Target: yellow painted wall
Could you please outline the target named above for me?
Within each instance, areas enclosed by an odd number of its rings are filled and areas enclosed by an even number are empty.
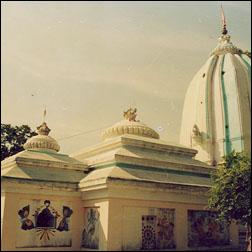
[[[205,210],[205,205],[201,204],[175,203],[171,202],[148,200],[136,200],[115,198],[111,199],[89,200],[81,199],[81,197],[74,197],[55,195],[48,196],[44,194],[26,194],[6,192],[5,207],[9,211],[4,211],[4,216],[2,240],[2,250],[28,250],[32,251],[41,250],[90,250],[81,247],[81,237],[84,225],[83,220],[85,207],[98,207],[100,212],[99,245],[99,250],[119,250],[140,249],[141,245],[141,216],[148,214],[148,208],[168,208],[175,209],[175,238],[177,250],[183,250],[187,249],[187,209],[201,210]],[[56,248],[41,248],[17,249],[15,243],[16,231],[20,226],[19,218],[17,213],[18,203],[20,199],[28,199],[26,200],[39,199],[44,200],[48,199],[52,201],[54,200],[71,201],[74,214],[71,217],[72,247]],[[238,229],[236,225],[232,224],[230,233],[231,245],[238,245]]]
[[[141,243],[142,215],[146,215],[149,214],[148,209],[151,208],[168,208],[175,209],[175,232],[176,250],[183,250],[187,249],[187,210],[191,209],[196,210],[205,210],[205,205],[193,204],[181,204],[157,201],[134,200],[116,199],[110,199],[109,202],[109,221],[108,226],[109,230],[108,249],[116,251],[117,250],[126,250],[141,249]],[[230,233],[231,245],[238,246],[238,230],[236,225],[232,224]]]
[[[60,196],[49,195],[47,196],[42,194],[40,195],[17,193],[6,192],[4,217],[2,239],[2,244],[1,249],[5,251],[8,250],[21,250],[25,251],[30,250],[30,251],[43,250],[63,250],[61,249],[68,250],[79,250],[80,246],[81,236],[80,237],[82,224],[83,219],[80,210],[82,206],[81,198]],[[58,248],[54,247],[48,248],[41,247],[37,248],[16,248],[16,233],[19,228],[20,230],[20,223],[18,213],[18,205],[20,199],[25,199],[30,200],[37,199],[44,200],[48,199],[51,201],[55,200],[60,201],[67,201],[71,202],[73,211],[73,215],[71,217],[71,225],[70,223],[72,238],[72,246],[70,247]]]
[[[100,213],[99,226],[99,250],[107,250],[108,246],[108,221],[109,217],[108,214],[109,204],[108,200],[99,200],[93,201],[95,200],[92,200],[88,201],[83,201],[82,204],[80,211],[84,214],[84,208],[87,207],[98,207],[99,215]],[[90,249],[81,248],[81,250],[88,250]],[[82,225],[82,229],[81,232],[83,231],[84,225]]]

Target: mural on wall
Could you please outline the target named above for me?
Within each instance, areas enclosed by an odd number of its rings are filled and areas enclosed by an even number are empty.
[[[95,249],[99,249],[99,213],[98,208],[84,208],[84,228],[82,234],[82,247],[87,248]]]
[[[177,247],[175,246],[174,229],[174,218],[175,210],[173,209],[166,209],[160,208],[158,209],[157,210],[157,239],[156,248],[159,249],[171,249]]]
[[[171,249],[176,247],[174,235],[174,219],[175,211],[174,209],[158,208],[149,208],[149,215],[142,215],[142,249],[148,250],[149,249]]]
[[[142,249],[148,250],[155,249],[156,247],[156,216],[152,215],[146,215],[142,216]]]
[[[73,211],[69,207],[65,206],[63,206],[63,217],[60,222],[57,228],[57,230],[61,232],[64,231],[69,231],[69,224],[70,216],[72,215]]]
[[[28,205],[24,207],[18,211],[18,215],[20,216],[21,226],[22,229],[25,230],[33,229],[34,228],[34,224],[28,217],[30,213],[30,206]]]
[[[20,227],[17,231],[16,247],[46,247],[53,246],[51,247],[64,246],[71,246],[71,235],[69,231],[70,219],[73,212],[68,203],[56,201],[50,202],[52,201],[48,200],[31,200],[27,205],[27,200],[20,200],[20,206],[21,206],[17,212],[21,223]]]
[[[229,229],[228,225],[224,222],[220,223],[216,221],[217,217],[217,213],[209,211],[202,211],[188,210],[188,247],[207,247],[223,245],[229,245]]]

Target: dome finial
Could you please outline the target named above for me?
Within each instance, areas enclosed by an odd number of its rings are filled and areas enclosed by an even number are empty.
[[[50,129],[47,125],[45,121],[46,111],[46,109],[44,109],[43,116],[43,121],[41,125],[37,127],[37,131],[38,135],[34,136],[27,140],[27,141],[24,145],[24,149],[29,150],[33,149],[50,151],[54,152],[58,152],[60,149],[60,147],[56,140],[50,136],[49,135]]]
[[[136,113],[137,109],[136,108],[132,109],[131,107],[126,111],[124,111],[123,115],[126,120],[131,121],[137,122],[136,118],[137,114]]]
[[[40,126],[37,127],[37,131],[39,135],[47,135],[45,136],[49,135],[50,129],[44,121]]]
[[[39,135],[48,135],[50,131],[50,129],[47,125],[45,121],[46,112],[46,108],[45,107],[43,114],[43,121],[41,125],[37,127],[37,131]]]
[[[224,12],[222,5],[221,3],[221,14],[222,28],[222,35],[226,35],[228,32],[226,28],[226,20]]]

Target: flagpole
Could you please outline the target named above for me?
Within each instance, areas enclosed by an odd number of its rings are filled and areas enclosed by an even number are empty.
[[[43,113],[43,122],[45,122],[46,110],[46,106]]]

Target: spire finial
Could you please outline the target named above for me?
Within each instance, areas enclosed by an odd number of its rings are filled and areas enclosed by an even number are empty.
[[[45,106],[43,113],[43,121],[41,125],[37,127],[37,131],[39,135],[48,135],[50,131],[50,130],[47,125],[45,121],[46,113],[46,108]]]
[[[222,28],[222,35],[226,35],[228,32],[226,28],[226,20],[224,12],[222,5],[221,3],[221,14]]]
[[[43,122],[45,122],[46,112],[46,106],[43,113]]]

